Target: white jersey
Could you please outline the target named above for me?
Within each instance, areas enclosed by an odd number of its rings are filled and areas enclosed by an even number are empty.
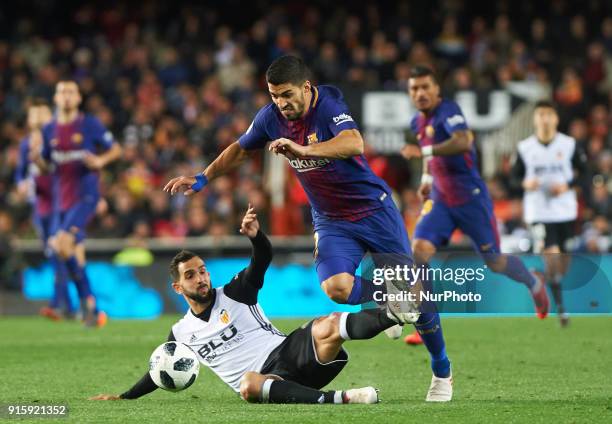
[[[216,293],[214,303],[206,312],[211,312],[207,320],[194,314],[191,310],[179,321],[172,328],[172,332],[176,340],[189,346],[195,352],[202,364],[210,369],[235,391],[239,391],[240,379],[248,371],[259,372],[272,351],[285,340],[286,336],[274,327],[265,315],[258,303],[250,305],[230,298],[224,291],[224,287],[215,289]]]
[[[549,144],[543,144],[533,135],[522,141],[518,145],[518,159],[524,163],[524,179],[537,179],[539,183],[538,189],[531,191],[525,191],[523,202],[523,217],[525,222],[529,224],[538,223],[552,223],[572,221],[576,219],[578,207],[576,193],[571,189],[559,195],[554,196],[550,194],[550,187],[556,184],[569,183],[574,179],[572,162],[576,149],[576,141],[571,137],[558,132]]]

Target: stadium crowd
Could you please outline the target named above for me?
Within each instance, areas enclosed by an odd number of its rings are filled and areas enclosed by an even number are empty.
[[[436,67],[445,95],[464,89],[485,90],[503,87],[509,81],[533,80],[549,87],[560,109],[561,129],[576,138],[588,152],[590,173],[580,193],[581,250],[608,251],[612,211],[612,47],[612,8],[604,1],[592,1],[580,11],[572,9],[574,2],[559,0],[537,4],[527,1],[500,1],[479,10],[453,0],[420,3],[405,1],[383,6],[373,2],[364,7],[314,2],[254,2],[248,6],[232,0],[210,6],[157,1],[130,3],[84,3],[60,16],[53,10],[62,6],[59,1],[43,2],[33,14],[25,5],[0,15],[0,175],[0,238],[33,236],[27,200],[12,189],[19,142],[25,134],[25,111],[34,98],[52,99],[55,83],[62,78],[75,78],[84,97],[83,109],[98,116],[125,148],[123,158],[103,173],[102,193],[106,200],[90,228],[90,237],[144,238],[236,234],[240,215],[249,201],[260,211],[260,222],[270,230],[270,197],[265,188],[261,159],[253,159],[230,177],[215,179],[204,196],[169,196],[160,189],[169,178],[202,170],[219,152],[246,131],[256,110],[269,101],[263,73],[271,60],[285,53],[298,53],[310,64],[317,82],[336,84],[347,94],[353,86],[362,89],[405,90],[411,64],[428,63]],[[383,170],[397,192],[409,230],[413,227],[421,208],[414,189],[418,178],[408,178],[401,159],[371,154],[373,169]],[[521,227],[520,194],[509,185],[510,158],[499,163],[499,172],[489,183],[503,231],[510,232]],[[287,185],[286,210],[303,209],[307,202],[298,184],[292,181]],[[293,234],[308,234],[308,223],[291,227]]]

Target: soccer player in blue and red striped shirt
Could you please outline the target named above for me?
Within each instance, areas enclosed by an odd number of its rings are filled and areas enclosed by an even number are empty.
[[[54,270],[56,271],[53,294],[48,306],[41,308],[40,314],[54,320],[60,320],[64,314],[68,317],[73,316],[74,312],[68,294],[67,272],[63,264],[50,248],[48,242],[51,232],[53,205],[53,176],[49,173],[43,173],[31,158],[39,152],[42,147],[42,135],[41,130],[52,118],[52,114],[48,105],[36,99],[28,109],[27,122],[29,133],[20,143],[19,158],[15,176],[15,180],[19,191],[26,194],[32,202],[32,220],[35,228],[43,244],[45,255],[53,265]]]
[[[302,60],[294,56],[283,56],[274,61],[267,70],[266,77],[273,103],[260,109],[246,133],[226,149],[200,175],[175,177],[163,188],[173,194],[182,190],[189,195],[202,189],[208,181],[226,173],[240,164],[255,150],[262,149],[269,143],[269,150],[286,156],[302,185],[310,201],[315,231],[315,266],[322,288],[329,297],[339,303],[362,304],[373,300],[374,292],[380,290],[373,282],[354,274],[367,251],[376,256],[395,255],[411,258],[410,245],[401,215],[391,198],[391,190],[383,180],[374,175],[363,155],[364,142],[340,91],[332,86],[311,84],[308,70]],[[426,400],[447,402],[452,396],[450,361],[447,356],[438,313],[423,311],[415,325],[423,330],[425,342],[431,355],[434,377]]]
[[[84,242],[86,225],[95,212],[100,197],[99,188],[99,170],[120,157],[121,148],[114,140],[112,135],[96,117],[79,112],[79,106],[82,100],[77,83],[68,79],[57,83],[54,99],[57,109],[55,118],[43,128],[43,148],[37,161],[43,166],[53,165],[57,199],[53,216],[53,235],[50,244],[64,262],[69,273],[76,285],[85,315],[85,325],[90,326],[104,326],[106,315],[98,310],[85,269],[85,259]]]
[[[418,111],[411,121],[411,128],[418,140],[419,146],[409,144],[401,151],[405,158],[424,157],[424,170],[418,195],[425,201],[416,228],[412,247],[418,263],[427,264],[439,246],[447,244],[453,231],[458,228],[471,239],[475,250],[481,255],[490,269],[525,285],[531,292],[539,318],[545,318],[548,312],[549,300],[541,277],[528,271],[523,263],[517,256],[501,254],[496,221],[491,200],[486,185],[479,174],[473,136],[459,106],[453,101],[440,97],[440,88],[431,69],[425,66],[416,66],[412,70],[409,82],[409,93]],[[408,344],[419,344],[422,338],[416,333],[405,337]]]

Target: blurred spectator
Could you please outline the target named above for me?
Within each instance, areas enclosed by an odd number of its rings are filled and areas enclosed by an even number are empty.
[[[21,288],[20,277],[20,265],[21,261],[12,244],[12,238],[13,222],[11,217],[6,211],[0,211],[0,288],[17,290]]]
[[[568,67],[563,70],[561,83],[555,93],[556,99],[559,104],[566,107],[571,107],[579,104],[582,102],[583,96],[582,82],[575,69]]]
[[[142,9],[139,4],[86,2],[68,14],[52,15],[54,8],[25,7],[4,12],[8,40],[0,42],[0,201],[2,211],[10,211],[11,230],[21,236],[33,236],[24,199],[10,194],[19,141],[24,134],[23,113],[31,98],[42,96],[51,101],[55,84],[61,78],[75,78],[82,88],[84,109],[99,116],[124,146],[124,158],[102,175],[102,190],[109,204],[89,228],[95,237],[123,237],[139,242],[145,238],[236,234],[242,210],[249,201],[258,207],[262,226],[294,234],[311,232],[306,196],[291,176],[285,188],[286,205],[273,213],[262,180],[265,163],[258,155],[232,174],[217,180],[200,195],[168,197],[159,187],[172,176],[200,171],[248,128],[255,112],[269,101],[264,73],[270,61],[284,53],[301,54],[313,69],[315,83],[338,84],[353,103],[350,111],[358,116],[364,90],[405,90],[411,65],[428,64],[436,68],[445,96],[460,90],[486,90],[503,87],[510,82],[530,80],[549,86],[560,106],[561,126],[585,146],[591,160],[590,178],[582,197],[589,234],[610,235],[602,220],[610,220],[610,151],[612,147],[612,16],[607,2],[589,2],[588,14],[576,14],[571,2],[555,1],[547,8],[535,7],[528,0],[494,3],[477,14],[460,2],[436,1],[420,9],[408,2],[331,5],[319,2],[298,7],[288,3],[241,2],[241,14],[235,14],[235,2],[215,3],[215,11],[180,2],[147,1]],[[407,226],[412,229],[420,208],[406,162],[368,152],[371,163],[398,192]],[[517,195],[505,185],[507,161],[499,164],[499,172],[489,184],[506,229],[517,225]],[[282,225],[270,225],[270,219],[285,221]]]
[[[563,45],[561,47],[562,54],[566,59],[567,64],[572,64],[572,66],[582,66],[584,62],[584,55],[587,49],[588,38],[587,37],[586,20],[584,16],[580,15],[575,15],[570,22],[570,27],[569,36],[563,40]]]
[[[531,55],[538,65],[548,69],[552,64],[554,60],[554,51],[553,44],[547,32],[547,24],[542,18],[537,18],[531,24],[531,34],[530,45]]]
[[[448,16],[444,19],[441,31],[434,43],[434,48],[441,57],[449,60],[450,63],[454,65],[461,65],[466,58],[467,50],[466,43],[464,37],[459,33],[457,20],[455,16]]]

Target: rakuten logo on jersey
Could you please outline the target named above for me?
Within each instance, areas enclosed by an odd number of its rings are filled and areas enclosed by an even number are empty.
[[[332,118],[335,124],[338,125],[348,122],[352,122],[353,120],[353,118],[349,115],[345,113],[343,113],[339,115]]]
[[[331,163],[329,159],[323,158],[317,159],[309,158],[303,159],[297,158],[295,159],[288,159],[290,166],[298,172],[306,172],[323,167],[328,164]]]
[[[63,164],[68,162],[77,161],[82,161],[84,158],[87,152],[86,150],[76,150],[62,151],[54,150],[51,155],[52,160],[58,164]]]

